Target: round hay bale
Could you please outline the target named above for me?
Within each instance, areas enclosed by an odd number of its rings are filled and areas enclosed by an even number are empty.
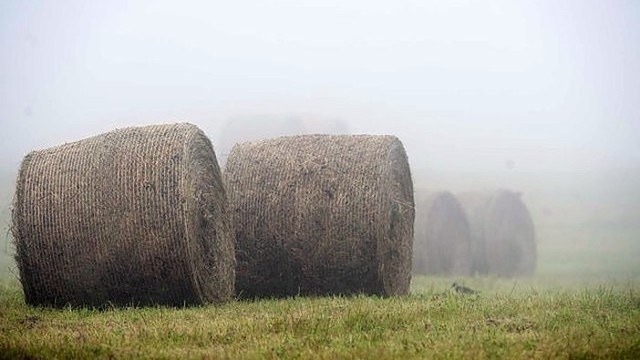
[[[54,306],[146,305],[151,304],[184,305],[226,301],[233,296],[235,276],[234,241],[228,214],[228,205],[219,169],[211,143],[203,132],[192,124],[171,124],[122,129],[60,146],[29,153],[24,159],[20,168],[13,208],[13,232],[20,278],[28,304]]]
[[[365,293],[386,296],[407,294],[410,285],[414,211],[413,188],[408,161],[402,144],[395,136],[339,135],[305,135],[277,138],[239,144],[233,147],[226,164],[225,173],[232,213],[236,225],[237,293],[245,298]]]
[[[537,257],[534,225],[530,214],[519,193],[505,190],[501,190],[490,193],[472,193],[462,194],[458,196],[469,219],[471,226],[472,237],[473,271],[482,274],[493,274],[506,277],[534,275]]]
[[[440,275],[453,275],[466,276],[471,274],[471,234],[468,220],[460,204],[454,195],[446,191],[438,192],[419,192],[416,197],[416,219],[414,229],[413,272],[417,274]]]

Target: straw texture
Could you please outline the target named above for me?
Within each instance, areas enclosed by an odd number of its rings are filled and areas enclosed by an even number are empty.
[[[225,170],[225,174],[236,231],[237,245],[237,292],[244,297],[282,297],[287,296],[367,293],[385,296],[407,294],[409,289],[414,216],[413,187],[406,155],[401,142],[393,136],[343,135],[305,135],[278,138],[239,144],[232,149]]]
[[[210,141],[196,126],[189,124],[171,124],[122,129],[49,149],[32,152],[25,157],[20,168],[13,208],[13,231],[16,247],[16,258],[27,303],[34,305],[63,306],[67,304],[92,306],[165,304],[170,305],[196,304],[225,301],[233,295],[235,275],[234,241],[228,214],[228,205],[218,165]]]

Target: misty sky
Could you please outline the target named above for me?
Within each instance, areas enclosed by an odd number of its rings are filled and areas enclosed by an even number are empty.
[[[202,127],[215,142],[224,122],[235,116],[305,114],[346,120],[354,133],[394,133],[404,141],[413,166],[448,169],[501,169],[510,160],[522,171],[567,171],[640,166],[640,1],[543,0],[539,1],[412,1],[345,0],[339,1],[269,0],[206,1],[44,1],[0,0],[0,166],[16,168],[25,152],[66,142],[125,126],[188,120]]]

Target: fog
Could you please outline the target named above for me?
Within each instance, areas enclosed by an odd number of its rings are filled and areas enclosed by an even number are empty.
[[[592,1],[406,1],[355,0],[329,1],[282,0],[110,2],[4,0],[0,5],[0,170],[3,175],[2,204],[8,204],[9,188],[22,157],[28,152],[127,126],[181,121],[195,123],[207,133],[219,150],[225,127],[236,119],[298,118],[344,122],[351,133],[394,134],[404,141],[417,185],[452,190],[506,187],[524,191],[537,223],[557,225],[565,220],[573,225],[603,223],[635,228],[619,241],[633,244],[630,255],[640,255],[639,236],[640,200],[640,3],[634,0]],[[562,234],[541,228],[540,244],[554,243]],[[608,232],[600,240],[611,242]]]

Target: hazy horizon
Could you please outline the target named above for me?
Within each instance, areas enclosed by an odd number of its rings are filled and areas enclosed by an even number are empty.
[[[0,140],[0,168],[16,168],[27,151],[61,144],[121,127],[163,122],[188,121],[202,127],[216,144],[227,120],[243,116],[309,116],[344,119],[352,133],[382,133],[399,135],[408,150],[412,166],[447,171],[499,171],[508,163],[519,172],[563,172],[640,167],[640,108],[636,104],[640,95],[640,5],[634,1],[496,1],[484,2],[462,1],[243,1],[231,2],[82,2],[6,1],[0,4],[0,116],[3,131]]]

